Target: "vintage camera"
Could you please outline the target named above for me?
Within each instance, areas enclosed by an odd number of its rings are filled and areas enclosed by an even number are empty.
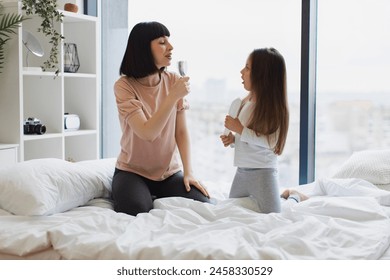
[[[30,117],[24,120],[24,134],[44,134],[46,131],[46,126],[42,124],[40,120],[36,118]]]

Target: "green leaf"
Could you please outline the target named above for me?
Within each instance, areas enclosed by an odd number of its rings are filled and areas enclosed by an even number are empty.
[[[35,14],[42,18],[41,26],[38,28],[38,32],[42,32],[45,36],[49,37],[49,42],[52,46],[49,56],[48,60],[44,62],[41,68],[45,71],[48,69],[54,69],[57,76],[59,72],[58,61],[58,49],[59,43],[65,37],[55,29],[55,22],[62,22],[64,15],[57,10],[57,0],[44,0],[39,1],[35,0],[22,0],[22,9],[28,14]]]

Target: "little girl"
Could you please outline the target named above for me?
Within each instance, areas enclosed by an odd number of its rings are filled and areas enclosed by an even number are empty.
[[[225,126],[230,132],[220,136],[225,147],[230,146],[235,147],[234,162],[237,169],[231,188],[229,198],[252,196],[257,202],[262,213],[280,212],[281,210],[278,180],[277,156],[282,154],[286,141],[289,123],[289,115],[286,84],[286,68],[283,56],[274,48],[255,49],[249,56],[244,67],[240,72],[244,88],[249,92],[247,96],[243,98],[235,116],[226,115]]]

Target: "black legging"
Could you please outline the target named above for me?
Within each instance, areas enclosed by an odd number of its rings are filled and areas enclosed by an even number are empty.
[[[191,187],[190,192],[187,192],[183,181],[183,175],[181,171],[176,173],[162,181],[154,181],[146,178],[134,173],[116,169],[115,170],[112,183],[112,197],[114,201],[114,210],[135,216],[139,213],[148,212],[153,208],[153,198],[174,197],[182,197],[197,200],[203,202],[209,202],[209,199],[205,196],[195,187]]]

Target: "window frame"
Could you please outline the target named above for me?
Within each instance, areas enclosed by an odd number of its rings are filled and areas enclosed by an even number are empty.
[[[306,184],[315,181],[315,144],[316,104],[316,88],[317,32],[317,0],[302,0],[301,31],[301,68],[300,109],[300,114],[299,165],[299,184]]]

